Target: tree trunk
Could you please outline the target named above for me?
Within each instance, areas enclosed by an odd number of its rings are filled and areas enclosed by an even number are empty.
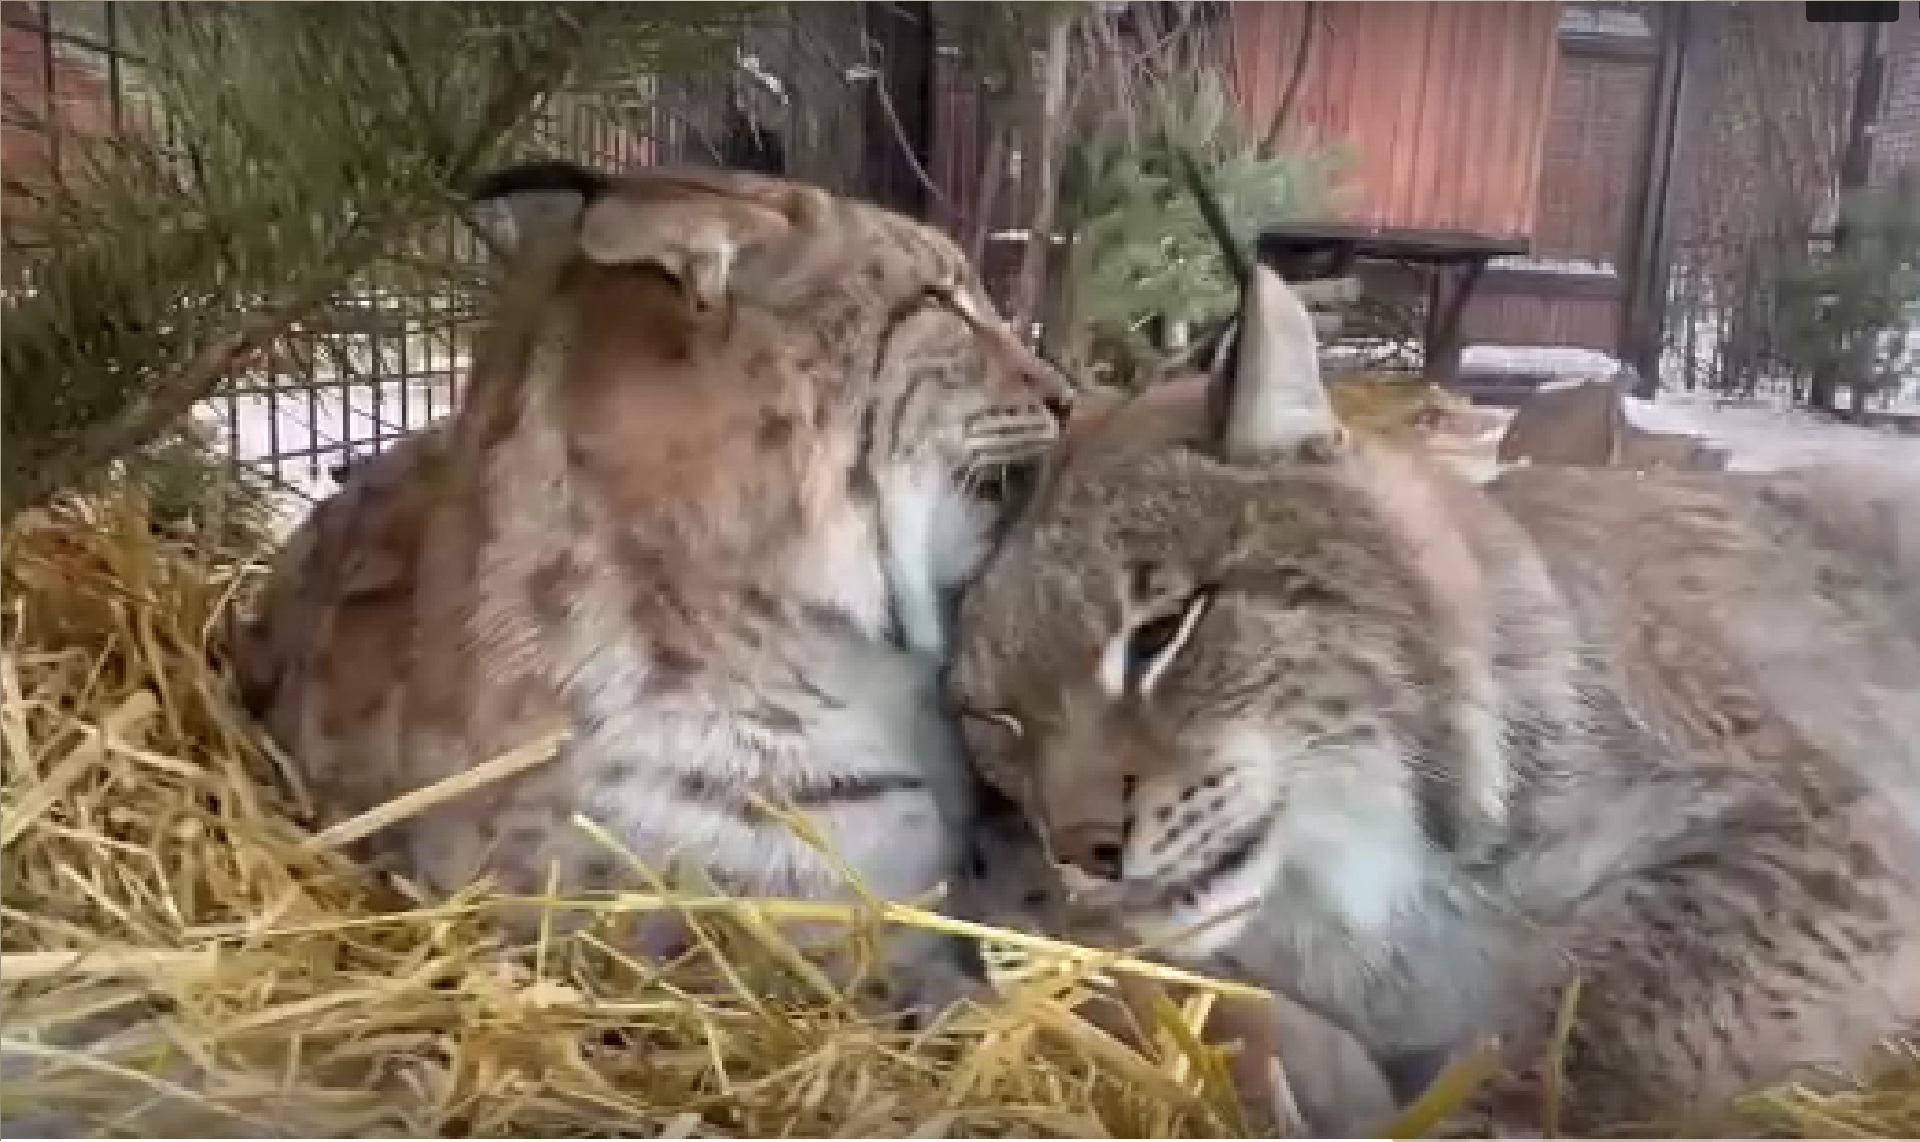
[[[1048,30],[1043,74],[1026,133],[1030,146],[1022,159],[1031,212],[1027,240],[1011,306],[1016,326],[1023,338],[1029,338],[1044,288],[1057,201],[1058,153],[1066,109],[1067,77],[1071,27],[1066,19],[1058,19]]]
[[[1006,162],[1007,130],[1002,124],[996,123],[990,126],[978,184],[979,190],[964,245],[970,260],[977,266],[984,267],[988,236],[992,231],[1001,191],[1006,181]]]
[[[1300,35],[1297,41],[1287,84],[1270,120],[1261,145],[1262,154],[1272,155],[1276,153],[1289,123],[1311,61],[1314,41],[1320,18],[1317,1],[1308,0],[1300,8],[1302,22]]]
[[[1853,243],[1847,216],[1853,197],[1867,186],[1871,174],[1874,130],[1884,84],[1885,60],[1882,27],[1879,23],[1864,24],[1864,37],[1845,149],[1840,162],[1838,207],[1833,235],[1832,256],[1837,260],[1846,258]],[[1847,351],[1814,372],[1808,402],[1819,411],[1836,412],[1836,399],[1840,387],[1853,387],[1865,381],[1855,370],[1863,370],[1866,363],[1859,351]],[[1841,361],[1849,375],[1842,377]],[[1859,403],[1857,393],[1854,401],[1857,412]]]
[[[1633,396],[1652,400],[1660,387],[1672,243],[1671,228],[1672,180],[1685,75],[1691,13],[1682,5],[1649,12],[1657,30],[1659,50],[1633,185],[1632,232],[1625,249],[1624,272],[1626,287],[1618,339],[1624,361],[1639,375]]]

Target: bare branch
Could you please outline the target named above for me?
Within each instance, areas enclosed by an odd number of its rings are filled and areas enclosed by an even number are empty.
[[[1319,4],[1314,0],[1308,0],[1302,6],[1302,30],[1297,42],[1287,85],[1275,109],[1261,144],[1263,153],[1273,154],[1278,146],[1282,134],[1289,122],[1311,60],[1311,53],[1322,16]]]
[[[888,92],[884,73],[875,67],[867,78],[896,144],[918,181],[933,201],[945,209],[952,210],[953,204],[926,170],[915,151]]]

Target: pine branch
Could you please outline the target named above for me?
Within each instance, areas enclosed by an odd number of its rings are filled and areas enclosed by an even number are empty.
[[[78,136],[51,122],[62,149],[61,165],[23,183],[33,196],[8,198],[9,293],[4,304],[5,514],[80,484],[164,434],[236,372],[270,367],[278,345],[325,335],[323,315],[341,293],[372,282],[412,281],[412,296],[382,297],[401,309],[435,310],[422,288],[459,297],[483,287],[452,255],[433,267],[417,238],[458,223],[458,195],[483,167],[504,158],[557,91],[650,71],[724,61],[741,6],[459,3],[367,7],[336,5],[205,5],[171,15],[143,7],[129,17],[129,36],[142,65],[131,77],[164,117],[166,130],[148,129],[110,140]]]

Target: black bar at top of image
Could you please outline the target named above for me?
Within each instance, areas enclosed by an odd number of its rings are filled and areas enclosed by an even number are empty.
[[[1899,20],[1901,4],[1896,0],[1805,0],[1804,7],[1806,20],[1815,23],[1890,23]]]

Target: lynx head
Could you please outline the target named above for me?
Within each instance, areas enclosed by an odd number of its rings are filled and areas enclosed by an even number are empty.
[[[561,163],[529,163],[498,172],[475,195],[493,216],[509,294],[519,288],[544,326],[531,340],[561,349],[551,386],[568,394],[570,453],[591,468],[629,518],[664,517],[662,531],[733,538],[713,546],[713,565],[805,563],[828,602],[871,617],[872,606],[843,598],[867,573],[864,518],[875,517],[900,621],[914,643],[938,642],[932,597],[972,570],[992,515],[967,496],[981,474],[1036,457],[1053,443],[1073,390],[1026,348],[997,316],[964,255],[949,239],[900,215],[799,184],[727,171],[654,169],[612,177]],[[508,344],[498,389],[525,388],[519,363],[539,356]],[[476,371],[476,395],[489,379],[485,367]]]
[[[559,162],[529,162],[497,171],[474,192],[511,270],[570,260],[608,272],[579,276],[604,281],[640,273],[668,286],[694,315],[725,314],[739,303],[827,323],[811,332],[847,337],[837,348],[869,357],[863,375],[844,377],[853,398],[892,388],[901,407],[873,432],[899,453],[962,452],[971,460],[1028,460],[1051,443],[1074,393],[1063,377],[1028,351],[998,317],[964,254],[945,235],[896,214],[805,185],[724,170],[658,169],[614,177]]]
[[[948,686],[982,775],[1022,805],[1070,884],[1113,907],[1146,939],[1190,933],[1180,950],[1203,955],[1229,943],[1255,903],[1283,877],[1359,927],[1384,922],[1410,896],[1433,849],[1451,846],[1460,800],[1449,766],[1477,725],[1460,697],[1466,665],[1445,643],[1463,616],[1440,582],[1469,563],[1424,500],[1412,462],[1341,430],[1319,377],[1311,320],[1295,294],[1264,266],[1250,272],[1233,359],[1209,382],[1197,378],[1076,419],[1035,498],[964,599]]]

